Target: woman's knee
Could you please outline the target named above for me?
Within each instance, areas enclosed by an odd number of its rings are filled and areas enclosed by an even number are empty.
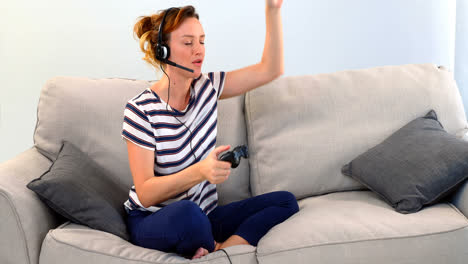
[[[200,209],[200,208],[195,202],[187,200],[181,200],[176,202],[175,202],[172,204],[171,205],[176,208],[177,211],[178,209],[178,212],[184,215],[187,213],[191,213],[195,214],[202,209]]]
[[[191,201],[185,200],[175,202],[178,203],[178,217],[183,220],[180,228],[192,232],[204,232],[212,227],[209,220],[205,213],[201,209],[197,204]]]
[[[210,252],[214,250],[214,242],[211,228],[211,224],[209,219],[206,214],[202,211],[198,205],[193,202],[189,201],[179,201],[180,203],[178,209],[180,213],[180,217],[183,219],[183,223],[178,227],[181,232],[180,237],[182,243],[178,245],[179,251],[184,252],[190,252],[202,247],[210,251]]]
[[[291,210],[291,214],[294,214],[299,211],[299,208],[295,195],[288,191],[276,191],[278,192],[274,192],[276,196],[275,198],[278,202],[280,206],[288,208]]]

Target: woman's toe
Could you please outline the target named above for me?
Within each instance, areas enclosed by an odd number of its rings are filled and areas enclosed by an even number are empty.
[[[208,250],[201,247],[198,249],[197,250],[192,258],[193,259],[201,258],[201,257],[206,255],[209,254]]]

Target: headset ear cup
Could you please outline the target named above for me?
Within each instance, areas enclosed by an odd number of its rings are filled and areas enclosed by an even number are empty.
[[[159,42],[156,46],[155,52],[155,56],[157,60],[161,61],[163,60],[162,56],[163,54],[161,49],[161,45],[159,45]]]
[[[163,44],[161,45],[157,44],[156,47],[156,59],[160,61],[163,61],[169,58],[170,54],[170,50],[168,46]]]
[[[170,55],[170,49],[167,45],[163,44],[164,45],[161,45],[163,53],[163,56],[162,56],[164,60],[165,60],[169,59]]]

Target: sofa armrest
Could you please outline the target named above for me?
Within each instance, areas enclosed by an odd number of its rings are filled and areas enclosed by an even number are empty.
[[[42,202],[33,191],[29,190],[26,186],[30,181],[40,176],[49,169],[52,162],[32,147],[12,159],[0,164],[0,217],[1,221],[0,228],[0,263],[38,263],[40,251],[43,240],[50,229],[58,226],[59,222],[57,215]]]

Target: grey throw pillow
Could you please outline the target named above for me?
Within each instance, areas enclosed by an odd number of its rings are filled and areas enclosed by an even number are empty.
[[[426,116],[415,119],[397,131],[378,145],[370,149],[342,167],[342,173],[355,179],[382,197],[397,211],[401,213],[411,213],[419,211],[425,205],[434,204],[453,190],[468,177],[468,143],[446,132],[438,120],[435,110],[430,110]]]
[[[128,197],[126,192],[108,177],[100,166],[72,144],[65,141],[62,146],[60,151],[58,157],[51,166],[49,170],[40,177],[28,183],[27,187],[35,192],[39,197],[43,201],[51,208],[59,214],[73,222],[91,227],[91,228],[111,233],[128,241],[129,237],[126,227],[126,223],[125,219],[126,215],[123,204]]]

